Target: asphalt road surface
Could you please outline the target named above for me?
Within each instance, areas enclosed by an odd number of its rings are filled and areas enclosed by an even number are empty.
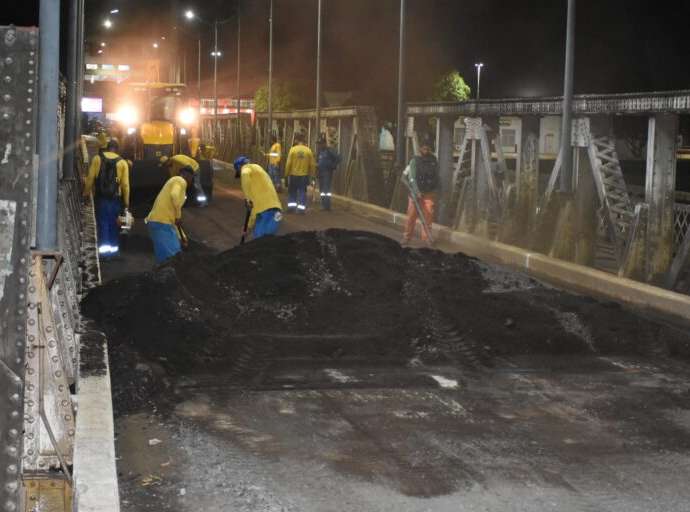
[[[495,367],[468,372],[451,366],[433,366],[385,361],[273,360],[261,379],[240,387],[219,373],[180,379],[172,384],[173,409],[164,411],[146,410],[116,418],[122,510],[319,512],[582,511],[690,511],[690,364],[662,358],[608,358],[593,356],[511,358],[497,361]],[[240,194],[227,176],[218,182],[214,202],[206,209],[187,209],[183,217],[190,237],[220,251],[239,243],[244,208]],[[398,239],[398,231],[346,212],[309,211],[306,216],[287,216],[283,232],[334,227],[371,230]],[[154,261],[140,224],[120,260],[103,264],[104,279],[150,268]]]

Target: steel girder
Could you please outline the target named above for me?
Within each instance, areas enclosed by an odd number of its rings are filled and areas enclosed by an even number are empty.
[[[36,106],[37,90],[36,83],[38,30],[10,27],[0,27],[0,309],[1,313],[0,326],[0,511],[18,511],[21,504],[21,457],[23,450],[23,435],[24,366],[29,275],[31,262],[30,249],[32,241],[33,198]]]
[[[590,95],[575,95],[572,112],[576,115],[617,114],[642,115],[657,113],[690,113],[690,90],[661,92]],[[449,103],[409,103],[407,109],[407,116],[425,116],[446,115],[475,117],[484,116],[539,115],[561,115],[563,101],[561,97],[543,97],[541,98],[516,98],[494,99]]]

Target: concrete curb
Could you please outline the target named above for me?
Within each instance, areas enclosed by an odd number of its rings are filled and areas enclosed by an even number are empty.
[[[654,286],[623,278],[599,270],[548,257],[548,256],[498,242],[490,241],[470,234],[452,230],[446,227],[434,223],[432,230],[437,239],[451,244],[463,253],[491,263],[495,263],[519,270],[539,279],[579,293],[593,295],[677,318],[685,321],[690,320],[690,297]],[[362,216],[380,221],[390,225],[402,227],[405,221],[406,215],[378,206],[340,196],[334,196],[334,202],[340,207]]]
[[[114,437],[114,425],[110,376],[107,351],[107,343],[104,335],[102,339],[103,361],[104,367],[101,374],[82,376],[78,382],[78,394],[79,402],[76,428],[74,456],[74,510],[81,512],[119,512],[120,508]]]

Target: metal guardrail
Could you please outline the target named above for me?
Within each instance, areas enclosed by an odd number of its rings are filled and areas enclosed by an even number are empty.
[[[332,107],[322,108],[320,111],[320,117],[325,119],[332,118],[340,118],[353,117],[357,115],[359,110],[363,106],[353,106],[349,107]],[[302,109],[288,112],[273,112],[272,115],[274,120],[297,120],[316,119],[316,109]],[[265,112],[257,112],[256,116],[259,119],[267,119],[269,115]],[[372,107],[363,107],[367,109]]]
[[[678,251],[690,227],[690,205],[676,203],[674,207],[674,254]]]
[[[576,115],[611,114],[690,113],[690,90],[660,92],[592,95],[578,95],[574,97],[573,110]],[[562,97],[543,97],[539,98],[512,98],[475,100],[463,102],[424,102],[407,104],[407,116],[444,115],[467,116],[498,115],[560,115],[562,111]]]

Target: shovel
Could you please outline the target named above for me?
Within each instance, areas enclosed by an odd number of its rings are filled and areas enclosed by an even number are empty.
[[[244,245],[245,241],[247,235],[249,222],[251,215],[251,208],[247,207],[246,210],[245,220],[244,221],[240,245]]]

